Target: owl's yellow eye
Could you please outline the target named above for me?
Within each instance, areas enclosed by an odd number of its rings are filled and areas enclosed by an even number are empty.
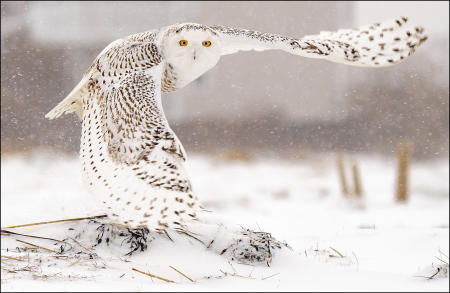
[[[187,40],[180,40],[179,42],[180,46],[187,46],[188,42]]]
[[[203,41],[202,44],[203,46],[208,47],[212,44],[211,43],[210,41]]]

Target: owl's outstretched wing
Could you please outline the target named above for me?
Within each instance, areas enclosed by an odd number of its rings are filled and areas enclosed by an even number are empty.
[[[312,35],[297,39],[279,35],[243,29],[238,29],[220,26],[211,26],[221,38],[223,49],[222,55],[232,54],[238,51],[254,50],[259,51],[278,49],[297,55],[312,58],[319,58],[335,62],[356,66],[377,67],[393,65],[400,62],[413,53],[417,47],[423,43],[427,38],[422,28],[409,23],[407,17],[398,17],[398,18],[355,29],[346,29],[335,32],[322,32],[317,35]]]
[[[104,93],[102,112],[105,130],[105,139],[108,145],[108,150],[112,158],[123,163],[133,163],[141,159],[150,160],[151,156],[159,153],[172,155],[185,161],[186,155],[183,146],[175,134],[169,126],[163,111],[161,100],[161,65],[157,65],[150,69],[145,71],[138,71],[128,75],[115,86]]]

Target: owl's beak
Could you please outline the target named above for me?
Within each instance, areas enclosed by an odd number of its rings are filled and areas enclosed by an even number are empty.
[[[194,49],[193,58],[195,61],[196,59],[196,51]]]

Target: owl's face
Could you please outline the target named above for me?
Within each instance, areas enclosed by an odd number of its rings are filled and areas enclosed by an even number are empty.
[[[218,36],[212,30],[208,29],[195,28],[194,24],[185,24],[180,26],[175,30],[169,31],[163,40],[163,51],[166,61],[170,63],[174,68],[178,79],[177,86],[184,86],[197,78],[216,65],[221,56],[220,43]]]

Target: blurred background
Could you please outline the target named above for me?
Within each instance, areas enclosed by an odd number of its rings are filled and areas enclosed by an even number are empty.
[[[41,148],[69,153],[78,153],[81,125],[75,115],[66,115],[55,121],[45,120],[44,115],[70,92],[99,52],[113,40],[128,35],[180,22],[196,22],[210,25],[219,24],[300,37],[322,31],[356,27],[398,16],[408,16],[411,21],[423,26],[429,36],[428,41],[404,63],[388,68],[357,68],[325,61],[303,58],[275,51],[259,52],[245,52],[223,57],[217,66],[187,87],[163,97],[163,105],[170,124],[189,153],[236,154],[240,156],[299,157],[308,152],[333,152],[337,151],[391,155],[400,141],[411,143],[415,159],[449,158],[449,65],[448,2],[245,2],[176,2],[47,2],[1,1],[1,153],[26,152]]]
[[[385,291],[401,288],[448,291],[449,203],[449,2],[280,2],[258,1],[152,2],[83,2],[67,1],[49,2],[1,1],[1,227],[13,225],[104,214],[103,208],[83,186],[78,154],[82,124],[73,113],[51,121],[43,116],[70,92],[99,53],[112,41],[125,36],[176,23],[195,22],[210,25],[218,24],[275,33],[295,37],[361,26],[400,16],[408,16],[411,22],[424,27],[429,38],[414,54],[401,64],[386,68],[361,68],[291,55],[279,51],[243,52],[223,57],[213,69],[183,89],[163,97],[163,107],[170,124],[189,154],[186,165],[194,190],[206,208],[235,224],[272,233],[278,239],[287,241],[296,252],[289,266],[275,264],[276,272],[283,276],[282,288],[298,289],[299,277],[303,288],[315,288],[333,276],[332,288],[347,291],[364,291],[370,286]],[[2,284],[15,291],[37,286],[35,282],[20,287],[20,275],[11,273],[2,257]],[[118,279],[119,271],[97,280],[102,288],[111,288]],[[15,251],[14,246],[8,246],[2,233],[2,253]],[[164,254],[152,250],[152,254],[161,256],[163,266],[170,264]],[[74,289],[79,284],[71,281],[59,290]],[[34,281],[39,274],[48,274],[42,265],[43,270],[29,273]],[[239,275],[248,275],[248,268],[237,267]],[[50,267],[60,273],[72,266]],[[86,289],[92,287],[92,279],[87,279]],[[337,258],[335,248],[346,257]],[[203,254],[197,258],[210,262]],[[50,233],[50,238],[65,239]],[[129,280],[135,287],[137,280],[133,278]],[[260,283],[266,291],[269,283]],[[188,264],[201,267],[197,261]],[[280,285],[276,275],[272,280]],[[36,234],[44,233],[37,227]]]

